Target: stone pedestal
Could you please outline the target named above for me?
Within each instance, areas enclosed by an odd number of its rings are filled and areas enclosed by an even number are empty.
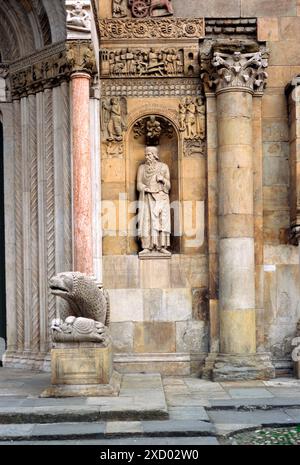
[[[85,396],[117,396],[120,388],[120,375],[113,370],[111,345],[103,348],[94,343],[75,343],[71,344],[57,343],[51,351],[51,378],[52,386],[42,393],[41,397],[62,397]]]

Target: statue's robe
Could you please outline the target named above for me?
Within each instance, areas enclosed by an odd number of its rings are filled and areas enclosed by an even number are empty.
[[[170,180],[170,175],[168,166],[164,163],[156,161],[153,165],[142,164],[139,168],[137,179],[137,188],[140,194],[139,199],[139,220],[138,235],[141,240],[143,249],[164,248],[170,246],[171,225],[169,192],[171,187]],[[157,176],[162,176],[164,182],[157,182]],[[149,192],[145,192],[145,188],[149,188]]]

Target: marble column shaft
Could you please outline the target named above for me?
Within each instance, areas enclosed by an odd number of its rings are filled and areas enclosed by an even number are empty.
[[[92,232],[92,197],[91,174],[90,141],[90,130],[89,125],[90,111],[89,102],[90,74],[83,72],[76,72],[71,76],[72,84],[72,143],[73,165],[73,208],[74,230],[74,270],[89,274],[93,274],[93,255]]]
[[[255,319],[255,275],[254,242],[253,189],[253,159],[252,136],[252,92],[245,87],[237,88],[233,87],[217,91],[218,149],[219,204],[219,305],[220,311],[220,352],[227,354],[250,354],[256,352]]]

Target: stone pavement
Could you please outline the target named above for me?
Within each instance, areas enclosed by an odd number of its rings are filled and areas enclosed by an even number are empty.
[[[115,397],[65,398],[56,399],[38,397],[50,382],[50,373],[39,373],[22,370],[0,368],[0,441],[20,444],[27,441],[40,444],[44,441],[72,443],[118,444],[216,444],[225,442],[229,435],[237,431],[244,431],[266,426],[300,425],[300,380],[289,378],[266,381],[228,382],[216,383],[192,377],[162,377],[158,374],[132,374],[123,375],[120,395]]]

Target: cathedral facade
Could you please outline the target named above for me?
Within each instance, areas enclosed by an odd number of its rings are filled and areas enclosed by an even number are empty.
[[[110,322],[115,368],[122,373],[155,372],[171,375],[196,375],[216,380],[263,379],[291,373],[293,343],[300,318],[300,286],[298,241],[300,236],[300,98],[300,9],[297,0],[79,0],[7,0],[0,2],[0,200],[2,204],[0,222],[0,338],[3,347],[2,362],[4,366],[49,370],[51,342],[50,322],[59,316],[61,303],[49,290],[48,281],[60,271],[79,271],[92,276],[108,290],[110,301]]]

